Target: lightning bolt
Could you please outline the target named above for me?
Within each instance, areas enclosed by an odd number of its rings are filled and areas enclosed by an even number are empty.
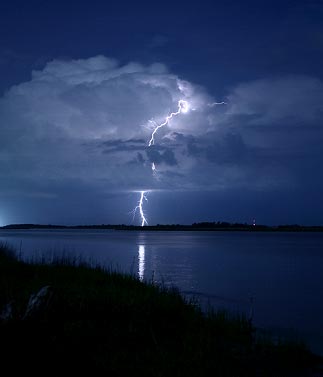
[[[155,139],[154,141],[154,137],[158,130],[168,124],[171,119],[175,116],[179,115],[181,113],[187,113],[189,109],[189,105],[187,101],[183,100],[179,100],[178,103],[178,109],[176,112],[172,112],[171,114],[167,116],[164,122],[156,126],[151,135],[151,137],[149,141],[148,146],[154,145]]]
[[[148,143],[148,147],[154,145],[155,141],[154,137],[158,130],[163,127],[167,125],[172,118],[182,113],[187,113],[189,109],[189,105],[187,101],[183,100],[178,100],[178,108],[176,112],[173,112],[168,115],[163,123],[159,124],[153,121],[149,121],[156,125],[151,135],[151,137]],[[147,191],[140,191],[140,198],[137,205],[132,212],[134,218],[138,210],[141,220],[141,226],[149,225],[145,215],[143,209],[143,204],[144,200],[148,201],[146,195]],[[152,162],[152,169],[153,173],[157,178],[156,166],[154,162]]]
[[[133,216],[134,218],[138,210],[139,212],[139,213],[141,221],[141,226],[148,225],[148,222],[145,216],[143,209],[143,204],[144,200],[148,201],[148,200],[145,194],[149,191],[140,191],[140,200],[139,200],[137,205],[132,212],[133,212]]]
[[[212,107],[220,105],[227,105],[227,103],[223,101],[221,102],[215,102],[207,104],[207,106]]]
[[[156,125],[151,135],[151,137],[148,143],[148,146],[154,145],[155,141],[154,137],[158,130],[163,127],[167,125],[172,118],[180,114],[181,113],[187,113],[189,109],[189,105],[187,101],[183,100],[179,100],[178,103],[178,107],[176,112],[173,112],[168,115],[163,123],[159,124],[153,121],[149,121],[155,124]],[[140,198],[137,205],[132,212],[134,217],[139,210],[139,212],[140,217],[141,221],[141,225],[142,227],[149,224],[145,216],[143,209],[143,204],[144,200],[148,201],[147,197],[146,196],[147,191],[140,191]],[[154,162],[152,162],[152,170],[155,175],[156,173],[156,166]]]
[[[178,108],[176,112],[171,113],[166,117],[164,122],[160,124],[155,123],[157,122],[150,121],[153,123],[157,124],[152,133],[149,141],[148,144],[149,147],[155,143],[155,138],[154,140],[155,135],[159,129],[167,125],[172,118],[180,114],[181,113],[187,113],[189,109],[189,105],[187,101],[183,100],[179,100],[178,103]],[[156,166],[154,162],[152,164],[152,170],[156,177]]]
[[[170,120],[174,117],[182,113],[187,113],[190,108],[189,103],[182,99],[178,101],[178,106],[177,111],[170,113],[165,119],[163,123],[159,124],[151,119],[150,122],[155,125],[155,127],[152,132],[148,145],[150,147],[155,144],[155,136],[159,129],[169,124]],[[144,200],[148,201],[148,200],[145,194],[149,191],[140,191],[140,198],[137,205],[132,212],[134,218],[138,210],[140,215],[141,223],[142,227],[149,224],[145,216],[143,209],[143,204]],[[208,103],[207,106],[212,107],[219,105],[228,105],[225,101],[219,102]],[[155,176],[158,180],[157,169],[155,163],[156,162],[152,162],[151,168]],[[191,109],[194,110],[196,109]]]

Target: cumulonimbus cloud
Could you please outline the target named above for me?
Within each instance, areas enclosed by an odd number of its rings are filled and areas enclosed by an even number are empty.
[[[161,64],[144,65],[137,63],[121,65],[115,60],[100,56],[87,59],[49,62],[42,70],[33,72],[30,80],[12,87],[0,100],[0,179],[17,186],[10,188],[17,190],[21,187],[34,187],[35,192],[51,190],[54,183],[68,186],[72,182],[95,186],[99,190],[130,190],[156,188],[165,189],[213,189],[252,184],[267,187],[268,183],[285,184],[296,177],[302,163],[295,167],[295,153],[302,156],[306,164],[318,159],[314,151],[322,146],[322,122],[323,84],[319,79],[308,77],[292,77],[260,80],[238,85],[227,94],[226,105],[208,106],[218,100],[210,96],[206,90],[171,73]],[[190,105],[190,112],[174,118],[168,126],[161,129],[154,146],[147,147],[153,127],[150,119],[160,124],[171,111],[176,110],[179,99],[186,99]],[[157,164],[159,179],[153,176],[150,166],[153,159]]]

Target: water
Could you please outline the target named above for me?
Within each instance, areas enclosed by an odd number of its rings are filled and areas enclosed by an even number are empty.
[[[49,260],[55,255],[78,257],[129,273],[137,274],[140,279],[159,282],[169,286],[176,286],[187,295],[194,295],[204,306],[206,301],[216,307],[252,315],[254,323],[258,326],[270,329],[278,334],[296,334],[305,339],[313,350],[323,354],[323,302],[322,298],[323,286],[323,233],[267,233],[235,232],[151,232],[88,230],[54,230],[8,231],[0,230],[0,240],[11,244],[26,258],[39,258],[42,254]]]

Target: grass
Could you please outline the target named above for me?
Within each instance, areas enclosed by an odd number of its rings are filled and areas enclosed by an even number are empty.
[[[304,345],[297,343],[285,343],[275,344],[268,339],[260,339],[249,321],[241,317],[231,317],[226,311],[202,313],[199,307],[188,302],[175,290],[142,282],[133,276],[121,274],[98,267],[90,267],[83,263],[77,263],[66,260],[55,260],[51,264],[39,263],[26,263],[16,258],[13,251],[6,245],[0,245],[0,314],[10,302],[12,313],[11,319],[0,320],[0,354],[1,368],[12,373],[24,371],[49,375],[87,373],[94,375],[104,373],[108,376],[256,376],[312,376],[311,371],[321,359],[308,351]],[[29,318],[24,318],[30,296],[45,286],[51,286],[51,293],[46,303]]]

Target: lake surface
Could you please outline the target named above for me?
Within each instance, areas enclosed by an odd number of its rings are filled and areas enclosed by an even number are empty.
[[[304,339],[315,352],[323,353],[323,233],[219,232],[161,231],[155,232],[96,230],[0,230],[0,242],[7,242],[16,248],[23,258],[32,259],[44,258],[50,260],[57,255],[84,259],[92,263],[99,263],[120,271],[135,274],[141,279],[178,287],[180,291],[187,295],[192,295],[204,305],[207,301],[216,308],[225,308],[233,311],[251,315],[256,326],[263,327],[282,335],[298,335]]]

